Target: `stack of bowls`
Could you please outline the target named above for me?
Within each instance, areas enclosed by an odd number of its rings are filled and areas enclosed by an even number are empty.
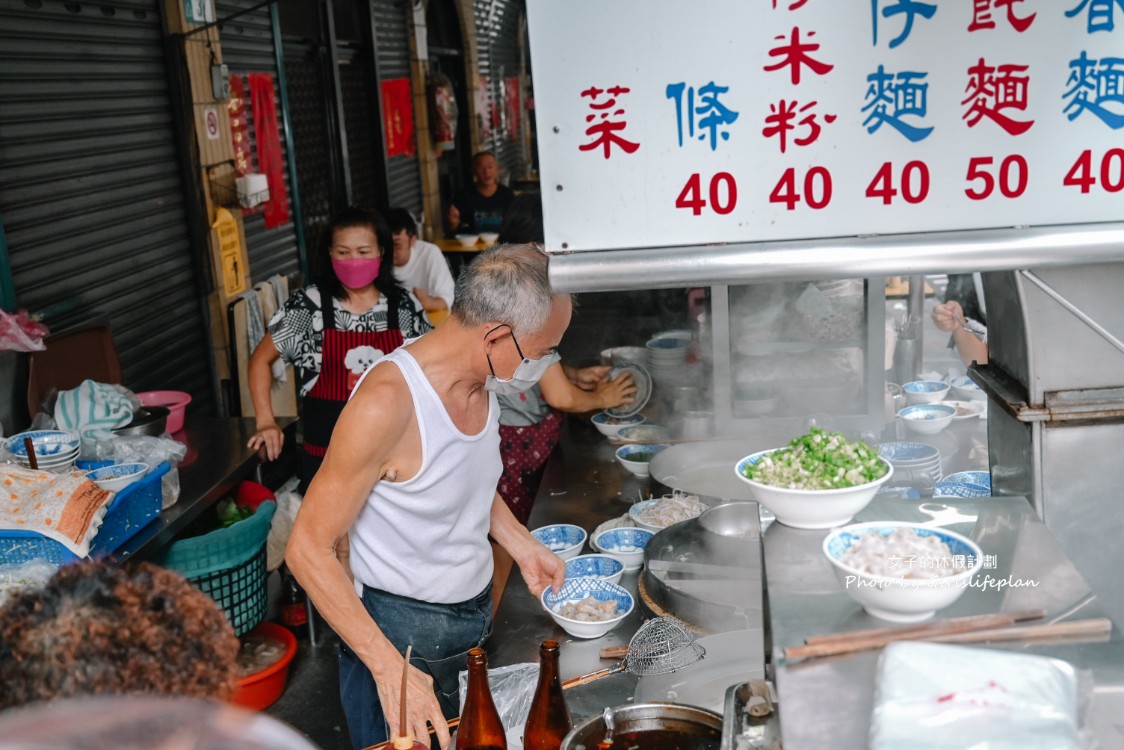
[[[17,463],[25,467],[30,467],[30,460],[25,444],[25,439],[30,437],[39,469],[54,472],[65,472],[73,466],[79,455],[81,442],[78,435],[70,432],[51,430],[41,430],[21,433],[12,436],[4,441],[3,446],[15,459]]]
[[[991,482],[990,473],[985,471],[964,471],[952,474],[937,482],[934,488],[934,497],[957,497],[970,498],[991,497]]]
[[[673,382],[681,379],[686,364],[688,352],[691,344],[691,335],[689,331],[665,331],[655,335],[645,344],[648,353],[649,371],[658,382]]]
[[[884,442],[879,447],[879,456],[886,460],[895,468],[894,486],[907,485],[925,485],[926,489],[940,480],[942,475],[941,453],[937,447],[926,443],[910,442]]]

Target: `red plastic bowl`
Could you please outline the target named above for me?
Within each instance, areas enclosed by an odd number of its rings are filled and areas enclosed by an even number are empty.
[[[246,635],[258,634],[273,637],[285,643],[285,652],[279,660],[260,671],[240,678],[231,703],[253,710],[263,710],[273,704],[281,696],[286,686],[289,666],[297,651],[297,640],[290,631],[279,625],[264,621]]]
[[[167,421],[167,432],[172,433],[178,432],[183,429],[185,416],[185,409],[192,400],[192,396],[186,392],[165,390],[167,391],[153,391],[136,393],[137,398],[146,406],[158,405],[167,407],[170,411]]]

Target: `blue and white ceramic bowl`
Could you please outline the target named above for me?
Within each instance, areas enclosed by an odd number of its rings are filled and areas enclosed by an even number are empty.
[[[646,349],[657,352],[676,352],[680,350],[686,350],[689,346],[691,342],[690,335],[685,338],[675,335],[669,336],[665,335],[660,337],[653,338],[646,342]]]
[[[978,385],[967,376],[961,376],[951,380],[950,384],[953,392],[956,397],[963,400],[986,400],[986,395],[980,386]]]
[[[944,478],[935,484],[934,491],[934,497],[951,497],[974,498],[987,497],[991,496],[991,482],[989,472],[979,471],[967,471],[955,473]]]
[[[557,593],[552,592],[552,587],[545,588],[540,596],[540,601],[553,620],[569,634],[577,638],[596,638],[610,631],[631,613],[635,605],[633,597],[627,590],[616,584],[599,578],[586,578],[568,579]],[[615,616],[607,620],[595,621],[584,621],[563,617],[558,610],[568,602],[579,602],[589,596],[601,601],[616,600]]]
[[[566,561],[566,579],[589,577],[602,579],[614,583],[618,583],[623,575],[624,565],[618,560],[607,555],[595,553],[591,554],[579,555]]]
[[[945,429],[951,422],[956,413],[956,409],[951,406],[933,403],[935,404],[922,404],[905,407],[898,412],[898,416],[904,423],[909,430],[919,434],[936,434]]]
[[[924,464],[940,457],[940,450],[935,446],[925,443],[898,441],[881,443],[878,448],[878,455],[896,466],[907,466],[913,464]]]
[[[66,431],[46,430],[19,433],[8,438],[4,442],[4,448],[18,459],[27,459],[27,451],[24,442],[24,438],[30,438],[37,458],[42,459],[49,459],[55,457],[65,457],[72,453],[76,455],[80,448],[80,439],[78,435]]]
[[[982,567],[983,553],[980,547],[969,538],[948,530],[913,523],[885,521],[854,524],[834,530],[827,535],[822,544],[822,551],[833,567],[836,578],[848,594],[873,616],[895,622],[916,622],[931,617],[939,610],[952,604],[965,592],[971,580]],[[911,527],[921,536],[933,536],[948,546],[960,571],[946,577],[921,579],[898,578],[869,574],[840,562],[840,558],[855,541],[871,531],[884,536],[901,527]],[[902,570],[904,574],[909,569],[903,556]],[[910,564],[924,565],[924,557]]]
[[[644,548],[654,535],[652,531],[626,526],[606,530],[595,536],[593,542],[595,549],[620,561],[624,565],[625,572],[639,569],[643,563]]]
[[[667,448],[668,444],[631,444],[619,447],[614,455],[620,464],[635,476],[646,479],[650,474],[649,465],[651,460],[660,452]]]
[[[949,394],[950,384],[939,381],[927,381],[914,381],[905,384],[901,387],[909,405],[939,402]]]
[[[612,438],[617,437],[620,430],[625,427],[639,425],[645,423],[646,417],[642,414],[635,414],[624,417],[615,417],[603,411],[594,415],[591,420],[597,430],[607,437]]]
[[[588,535],[586,531],[580,527],[572,524],[553,524],[530,531],[531,535],[564,560],[568,560],[578,555],[584,545]]]
[[[85,474],[86,478],[90,479],[103,489],[116,492],[141,479],[146,475],[150,467],[147,463],[130,463],[116,464],[92,470]]]

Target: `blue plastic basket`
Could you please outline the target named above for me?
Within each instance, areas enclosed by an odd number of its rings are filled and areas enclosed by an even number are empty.
[[[170,469],[168,462],[162,462],[139,481],[117,492],[109,506],[97,534],[91,542],[90,558],[100,558],[114,552],[160,513],[162,508],[162,478]],[[63,544],[36,532],[11,530],[0,531],[0,564],[17,564],[36,559],[42,559],[57,565],[67,564],[81,559]],[[112,462],[79,462],[78,467],[88,470],[109,464]]]

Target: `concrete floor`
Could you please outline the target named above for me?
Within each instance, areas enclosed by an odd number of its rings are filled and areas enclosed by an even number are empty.
[[[686,305],[682,289],[648,292],[620,292],[585,294],[581,296],[570,327],[560,347],[565,362],[580,365],[596,363],[601,349],[623,345],[642,345],[654,332],[665,329],[686,327]],[[338,637],[321,622],[318,645],[314,647],[303,641],[291,667],[288,687],[280,699],[267,710],[268,714],[293,726],[321,750],[347,750],[351,747],[338,693]],[[931,297],[926,300],[924,321],[924,368],[946,372],[951,368],[964,369],[953,351],[946,348],[948,338],[933,326],[928,315],[936,301]],[[887,316],[889,320],[897,300],[887,300]],[[272,580],[274,591],[280,585]]]

